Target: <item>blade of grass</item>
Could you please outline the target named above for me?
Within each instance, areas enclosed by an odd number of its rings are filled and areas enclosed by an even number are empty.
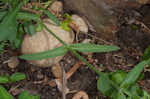
[[[46,10],[42,8],[40,9],[43,10],[44,13],[53,21],[55,22],[53,23],[57,23],[55,24],[59,26],[60,24],[59,20],[52,14],[47,10]]]
[[[107,52],[119,50],[120,48],[116,46],[104,45],[99,45],[87,43],[81,43],[77,44],[72,44],[70,47],[75,50],[82,52]]]
[[[33,54],[27,54],[20,56],[19,57],[26,60],[39,60],[48,58],[52,58],[57,56],[61,56],[65,54],[67,51],[64,47],[60,46],[62,47],[60,47],[50,50],[43,52],[41,52]]]

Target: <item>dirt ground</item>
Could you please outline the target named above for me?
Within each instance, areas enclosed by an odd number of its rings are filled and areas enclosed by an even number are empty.
[[[148,29],[150,26],[150,5],[145,5],[138,9],[130,9],[116,10],[116,15],[118,19],[118,22],[119,30],[115,35],[115,40],[111,42],[107,42],[118,46],[122,49],[121,50],[111,53],[95,53],[92,58],[93,60],[92,64],[98,68],[99,69],[105,72],[109,72],[121,69],[122,70],[129,71],[136,64],[141,60],[141,56],[143,55],[144,50],[150,43],[150,39],[149,34],[142,25],[142,22]],[[18,83],[6,84],[4,85],[11,93],[12,94],[17,97],[18,93],[24,90],[26,90],[33,94],[39,94],[41,95],[41,99],[61,99],[61,94],[57,88],[58,87],[52,87],[50,86],[46,83],[40,82],[47,78],[47,82],[52,80],[55,78],[54,77],[51,72],[51,68],[38,68],[29,64],[25,61],[24,60],[20,60],[20,62],[16,69],[12,69],[8,68],[7,64],[5,64],[5,60],[6,61],[13,55],[14,51],[7,47],[4,52],[0,57],[0,75],[13,74],[11,73],[18,72],[24,72],[28,78]],[[72,97],[75,93],[77,91],[83,90],[84,91],[89,95],[89,99],[108,99],[108,98],[101,95],[97,90],[97,85],[96,81],[98,77],[97,76],[94,72],[90,70],[87,66],[83,65],[78,69],[68,81],[67,85],[70,90],[74,92],[67,94],[67,99],[71,99]],[[61,62],[61,65],[63,65],[67,71],[78,61],[71,53],[67,53]],[[141,87],[150,93],[150,75],[149,68],[146,68],[144,72],[145,76],[143,80],[139,81],[140,87]],[[87,38],[92,39],[92,41],[98,44],[105,44],[97,34],[93,32],[89,32],[89,34],[95,36],[93,37],[92,37],[86,34],[81,34],[78,36],[79,42],[80,42]],[[88,57],[84,55],[82,55],[86,58]]]

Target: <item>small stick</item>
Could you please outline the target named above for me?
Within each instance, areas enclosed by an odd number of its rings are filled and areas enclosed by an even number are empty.
[[[80,65],[84,63],[82,62],[77,62],[66,74],[66,80],[70,78],[76,71],[80,66]],[[57,86],[56,85],[55,81],[53,80],[48,83],[48,84],[53,87]],[[61,79],[60,78],[55,80],[57,80],[57,81],[61,82]]]
[[[67,82],[66,75],[65,71],[64,66],[61,66],[62,70],[62,95],[63,99],[66,99],[66,84]]]

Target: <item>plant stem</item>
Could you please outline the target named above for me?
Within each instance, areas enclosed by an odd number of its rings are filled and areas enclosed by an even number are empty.
[[[87,60],[81,56],[78,52],[70,47],[62,40],[49,29],[48,29],[46,25],[43,24],[43,25],[48,32],[55,37],[58,41],[64,45],[66,49],[72,52],[77,58],[85,63],[91,70],[95,71],[98,75],[102,73],[98,71],[93,65],[89,64]]]

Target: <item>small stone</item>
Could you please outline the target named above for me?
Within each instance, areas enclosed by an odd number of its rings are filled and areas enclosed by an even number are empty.
[[[62,76],[62,70],[60,65],[58,64],[54,65],[56,66],[52,66],[51,70],[53,74],[56,78],[61,78]]]
[[[40,72],[38,72],[37,77],[39,79],[43,79],[44,77],[44,75]]]
[[[8,67],[12,69],[16,68],[19,63],[18,57],[16,56],[11,57],[8,61]]]
[[[137,0],[138,3],[142,4],[146,4],[150,1],[148,0]]]

